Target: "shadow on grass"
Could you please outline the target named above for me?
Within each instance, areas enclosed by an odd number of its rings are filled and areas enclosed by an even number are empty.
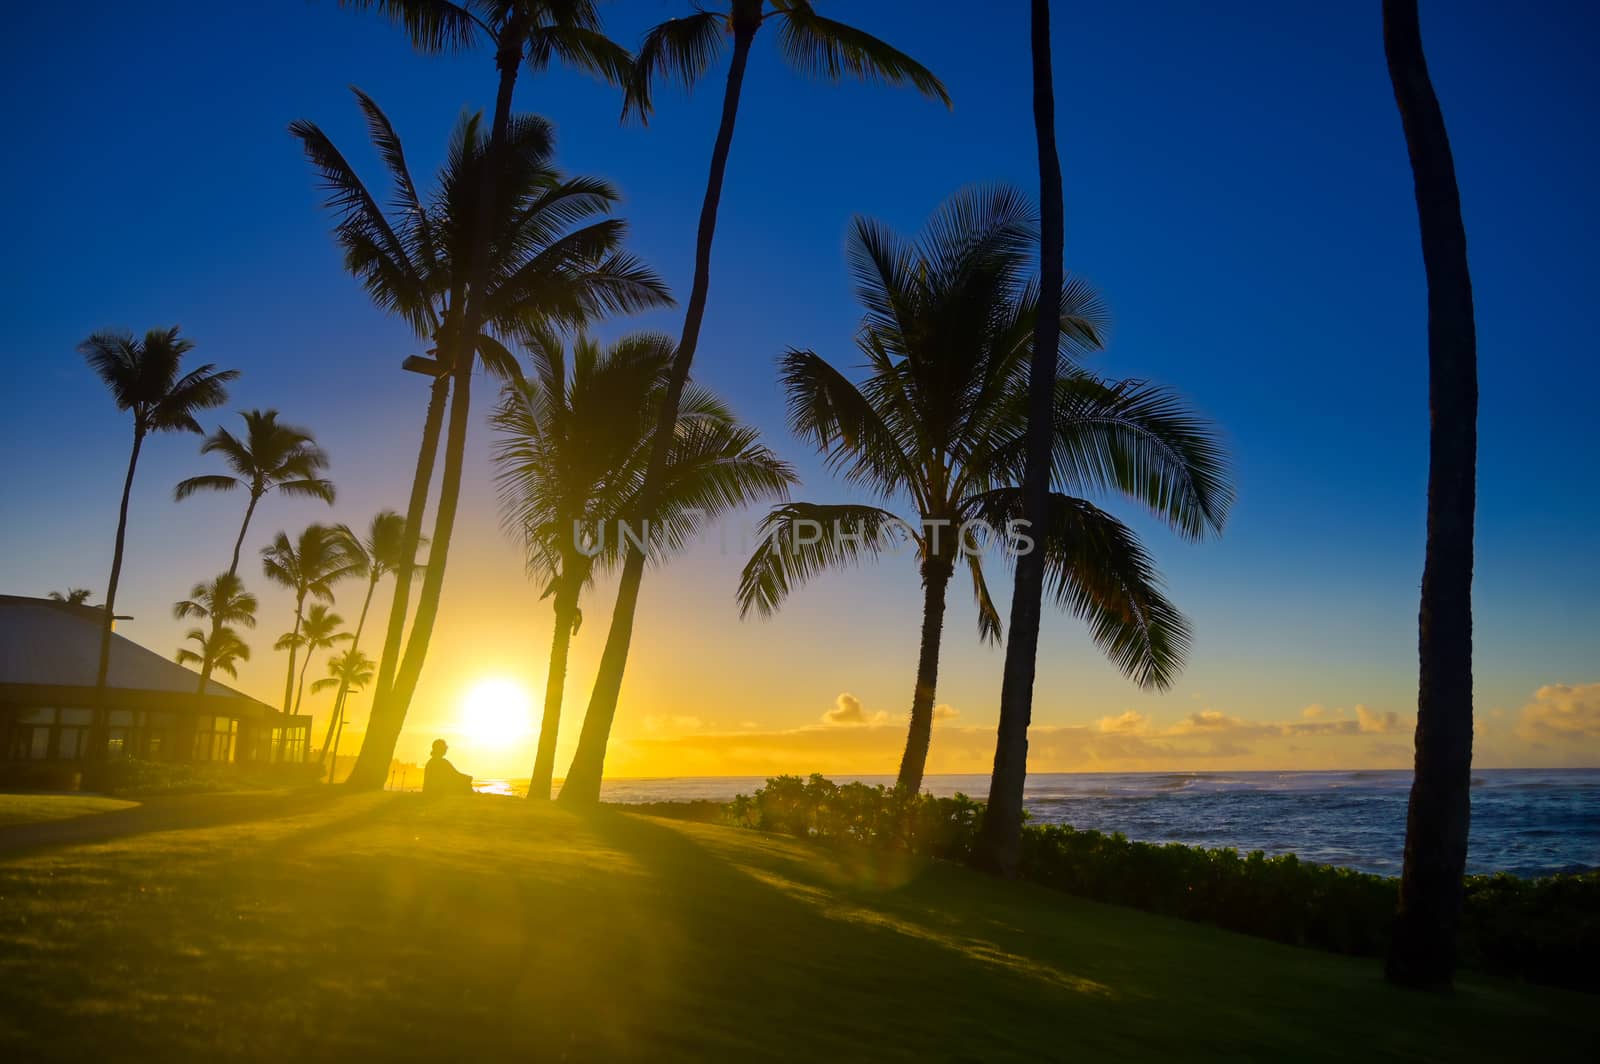
[[[1340,1059],[1357,1052],[1372,1058],[1485,1059],[1531,1049],[1553,1059],[1594,1038],[1586,1000],[1495,984],[1469,990],[1460,1002],[1423,1002],[1385,990],[1372,966],[991,880],[936,862],[833,851],[753,832],[485,797],[430,802],[412,796],[350,795],[284,819],[238,806],[231,821],[214,827],[130,835],[116,846],[53,850],[0,865],[0,1060],[82,1060],[113,1053],[118,1060],[744,1060]]]
[[[296,815],[328,805],[340,796],[331,789],[319,787],[287,792],[211,793],[143,798],[138,806],[64,819],[0,826],[0,860],[17,855],[87,844],[155,832],[207,828]]]

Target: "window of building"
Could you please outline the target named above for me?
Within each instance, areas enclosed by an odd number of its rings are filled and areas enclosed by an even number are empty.
[[[238,722],[224,716],[209,716],[203,715],[196,718],[193,752],[195,760],[232,761],[238,728]]]

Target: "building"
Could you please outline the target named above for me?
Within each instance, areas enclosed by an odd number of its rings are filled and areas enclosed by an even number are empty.
[[[0,778],[17,775],[31,767],[54,766],[65,770],[90,759],[131,757],[150,760],[241,761],[301,761],[307,757],[311,717],[286,714],[212,679],[201,693],[198,674],[113,632],[108,675],[103,702],[97,706],[96,683],[103,612],[100,608],[29,597],[0,595]]]

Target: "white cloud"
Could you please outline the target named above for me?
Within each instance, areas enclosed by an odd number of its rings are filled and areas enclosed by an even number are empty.
[[[1600,682],[1580,685],[1555,684],[1543,686],[1535,692],[1534,699],[1519,711],[1517,731],[1522,738],[1531,742],[1545,743],[1600,738]]]

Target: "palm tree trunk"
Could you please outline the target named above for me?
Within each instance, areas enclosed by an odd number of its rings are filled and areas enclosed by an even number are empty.
[[[373,688],[373,704],[369,717],[368,734],[383,726],[383,693],[391,686],[403,642],[415,557],[420,544],[422,524],[444,419],[445,403],[449,389],[449,376],[440,376],[432,384],[404,528],[401,557],[405,564],[398,570],[376,684]],[[385,755],[381,739],[373,748],[372,756],[368,756],[368,743],[364,741],[348,782],[355,786],[376,789],[384,785],[394,744],[391,738]]]
[[[455,381],[439,504],[429,559],[412,631],[391,686],[383,684],[382,670],[360,756],[349,782],[358,788],[375,789],[382,786],[425,659],[437,613],[459,495],[470,404],[470,382],[483,315],[482,307],[500,166],[509,124],[512,97],[522,58],[522,16],[514,15],[502,30],[496,58],[499,80],[494,118],[479,190],[477,215],[465,298],[457,329],[446,339],[454,347],[450,364]],[[398,649],[400,634],[390,627]],[[386,645],[385,660],[391,656]]]
[[[1031,0],[1031,43],[1033,78],[1033,107],[1040,175],[1041,223],[1040,296],[1030,371],[1027,452],[1023,488],[1024,517],[1031,528],[1043,528],[1047,522],[1051,466],[1052,413],[1060,323],[1059,309],[1064,278],[1064,211],[1061,169],[1055,134],[1055,117],[1048,0]],[[1020,858],[1023,793],[1041,617],[1044,570],[1043,552],[1036,549],[1018,556],[1009,622],[995,754],[989,796],[973,862],[1008,878],[1016,874]]]
[[[735,22],[735,42],[698,230],[694,277],[683,328],[660,411],[637,513],[649,513],[665,472],[681,398],[694,357],[708,299],[711,252],[718,211],[750,48],[760,23]],[[634,544],[626,554],[608,635],[575,755],[559,796],[560,800],[591,804],[598,801],[607,744],[621,691],[645,561],[644,553]]]
[[[329,760],[327,779],[328,784],[336,783],[337,761],[337,750],[342,737],[344,708],[344,701],[340,700],[337,706],[335,717],[339,725],[333,736],[332,745],[332,754]]]
[[[134,423],[133,432],[133,450],[128,456],[128,473],[122,483],[122,505],[117,510],[117,536],[110,552],[110,579],[106,585],[106,615],[101,620],[101,645],[99,649],[99,663],[94,670],[94,730],[97,734],[90,746],[91,750],[100,750],[107,724],[102,719],[106,713],[106,679],[110,672],[110,630],[117,619],[117,584],[122,581],[122,552],[128,538],[128,499],[133,498],[133,473],[139,466],[139,453],[144,447],[144,429]]]
[[[301,665],[296,688],[294,711],[297,716],[302,704],[306,674],[313,659],[316,646],[308,646],[306,656]],[[307,737],[309,743],[309,733]]]
[[[294,641],[298,636],[302,622],[304,594],[297,595],[295,617],[291,641],[288,647],[289,657],[283,711],[286,715],[292,713],[295,672],[297,656],[297,645]]]
[[[535,763],[528,793],[530,799],[549,801],[551,792],[555,757],[564,693],[564,683],[579,591],[577,587],[562,586],[557,592],[554,605],[554,631],[548,669],[545,699]]]
[[[259,493],[252,490],[245,515],[233,549],[230,566],[226,574],[231,577],[236,576],[242,546],[255,509],[260,497]],[[214,661],[206,660],[202,664],[198,693],[203,695],[215,665]],[[216,641],[221,625],[220,619],[214,615],[211,619],[211,640]]]
[[[236,575],[243,543],[255,509],[259,501],[260,495],[256,490],[252,490],[245,515],[233,549],[230,566],[227,572],[230,577]]]
[[[374,574],[369,580],[369,584],[352,641],[347,651],[347,664],[353,659],[348,657],[358,650],[366,619],[380,575],[375,569]],[[349,686],[348,676],[343,676],[337,691],[333,711],[323,745],[319,755],[319,764],[324,763]]]
[[[1448,988],[1452,980],[1470,820],[1470,772],[1473,725],[1471,599],[1474,540],[1477,392],[1475,324],[1465,234],[1452,155],[1442,114],[1427,71],[1415,0],[1384,0],[1383,11],[1387,61],[1413,171],[1428,292],[1430,440],[1426,549],[1419,616],[1419,687],[1414,769],[1397,914],[1385,972],[1391,982],[1425,988]]]
[[[913,795],[920,792],[931,738],[932,715],[936,690],[947,586],[953,570],[949,563],[936,560],[924,564],[924,605],[919,659],[907,741],[896,784],[897,789]]]

